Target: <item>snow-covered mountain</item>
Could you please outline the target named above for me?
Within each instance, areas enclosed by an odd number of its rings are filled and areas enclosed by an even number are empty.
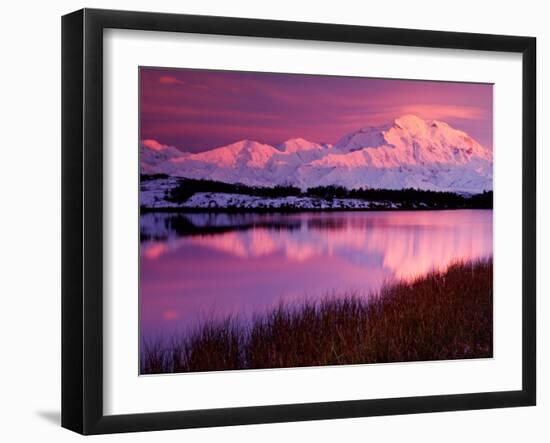
[[[492,189],[492,151],[483,147],[465,132],[456,129],[441,121],[427,120],[411,115],[405,115],[387,124],[376,127],[367,127],[346,135],[333,146],[311,142],[300,138],[285,141],[276,147],[249,140],[245,140],[196,154],[182,152],[174,148],[151,141],[143,142],[141,148],[141,165],[143,173],[164,173],[175,176],[199,179],[206,179],[257,186],[272,186],[278,184],[291,184],[303,188],[328,185],[340,185],[349,188],[361,187],[395,189],[410,188],[464,192],[479,192]]]
[[[141,173],[148,174],[156,173],[160,170],[159,167],[166,168],[169,166],[172,159],[181,158],[189,155],[172,146],[164,145],[155,140],[148,139],[141,142],[140,149],[140,165]]]

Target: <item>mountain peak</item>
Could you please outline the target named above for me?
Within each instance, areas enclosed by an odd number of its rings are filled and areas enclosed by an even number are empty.
[[[290,138],[284,141],[282,144],[289,143],[295,143],[306,144],[313,143],[301,137],[293,137],[295,138]]]
[[[158,165],[162,164],[167,165],[171,160],[184,157],[188,155],[175,147],[163,144],[153,139],[146,139],[141,141],[140,146],[140,163],[142,172],[147,173],[155,173],[159,172]]]
[[[434,120],[425,120],[415,115],[406,114],[377,127],[368,126],[344,136],[331,150],[328,145],[312,142],[300,137],[288,139],[276,147],[251,140],[241,140],[229,145],[194,154],[188,153],[166,152],[160,143],[142,143],[143,147],[150,145],[141,158],[143,172],[163,172],[183,177],[208,179],[231,183],[243,183],[256,186],[268,186],[291,183],[302,188],[331,185],[340,185],[350,189],[364,187],[395,189],[410,188],[475,192],[492,189],[492,151],[483,147],[465,132],[454,128],[446,123]]]
[[[232,149],[254,149],[265,146],[269,146],[271,145],[266,145],[257,141],[249,139],[243,139],[232,143],[228,145],[217,148],[215,149],[221,149],[225,148]]]
[[[403,128],[417,128],[422,127],[427,125],[427,121],[413,114],[406,114],[394,119],[394,124],[395,124]]]
[[[314,142],[312,142],[300,137],[292,138],[285,141],[278,145],[277,147],[280,151],[290,153],[301,151],[305,151],[315,149],[322,149],[324,145]]]
[[[160,143],[156,140],[152,139],[146,139],[142,141],[142,145],[147,148],[151,150],[159,152],[159,151],[163,151],[171,147]]]

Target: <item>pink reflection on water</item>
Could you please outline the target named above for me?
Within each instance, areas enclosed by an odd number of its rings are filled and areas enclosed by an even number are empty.
[[[179,314],[178,311],[170,309],[168,309],[164,311],[163,314],[164,319],[169,320],[175,320],[179,318]]]
[[[149,259],[156,259],[163,255],[167,250],[167,245],[163,242],[156,242],[154,243],[150,243],[145,249],[144,247],[143,253],[144,257],[148,258]]]
[[[146,241],[141,244],[140,307],[141,325],[145,333],[192,326],[202,319],[230,315],[246,316],[268,309],[281,301],[288,302],[327,295],[357,293],[366,296],[391,280],[415,278],[435,269],[444,269],[455,260],[469,260],[492,255],[492,211],[451,211],[311,213],[284,215],[253,215],[245,219],[214,217],[205,218],[199,214],[179,215],[198,228],[195,233],[176,233],[167,228],[170,215],[165,214],[153,223],[142,219],[143,228],[151,234],[164,234],[165,240]],[[166,312],[176,312],[177,316],[166,317]]]

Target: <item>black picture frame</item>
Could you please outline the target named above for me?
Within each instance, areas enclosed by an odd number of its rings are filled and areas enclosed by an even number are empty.
[[[84,9],[63,16],[62,21],[62,426],[83,434],[93,434],[327,419],[536,405],[536,398],[536,94],[536,38],[526,37],[416,30],[204,16]],[[104,415],[103,408],[103,184],[103,30],[108,28],[324,41],[507,52],[522,54],[523,77],[522,118],[523,194],[522,321],[522,390],[511,391],[311,403],[121,415]]]

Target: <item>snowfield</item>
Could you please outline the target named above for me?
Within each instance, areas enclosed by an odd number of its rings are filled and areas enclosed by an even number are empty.
[[[320,198],[291,196],[287,197],[271,198],[242,194],[197,192],[183,203],[177,203],[170,201],[166,198],[168,191],[178,183],[178,178],[167,178],[148,180],[141,183],[140,206],[146,209],[267,209],[359,209],[398,208],[399,206],[392,202],[383,203],[379,202],[372,202],[356,199],[337,199],[329,200]]]
[[[240,183],[250,186],[292,185],[303,189],[319,186],[339,185],[349,189],[362,188],[395,189],[413,188],[425,190],[476,193],[492,190],[493,154],[464,132],[454,128],[444,122],[433,120],[424,120],[412,115],[407,115],[377,127],[367,127],[346,135],[334,145],[315,143],[299,138],[288,140],[277,146],[246,140],[198,153],[183,152],[175,147],[164,145],[154,140],[144,140],[140,147],[141,172],[145,174],[161,173],[176,177],[213,180],[228,183]],[[197,196],[193,204],[230,204],[219,196]],[[255,205],[260,204],[253,196],[248,199],[239,196],[243,204]],[[308,199],[300,199],[295,204],[311,205],[319,203]],[[278,205],[286,203],[277,199],[268,204]],[[146,206],[163,202],[151,202],[148,195]],[[344,203],[335,201],[323,204],[335,205]],[[231,196],[232,201],[237,202],[237,197]]]
[[[366,201],[354,199],[334,199],[331,201],[319,198],[293,196],[278,198],[269,198],[238,194],[208,193],[197,193],[187,201],[181,205],[182,207],[207,209],[216,208],[241,209],[274,209],[289,208],[312,209],[369,209],[374,203]]]

